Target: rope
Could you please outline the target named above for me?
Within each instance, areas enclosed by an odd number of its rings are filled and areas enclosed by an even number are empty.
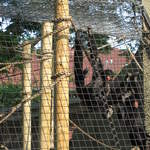
[[[8,150],[8,149],[5,145],[1,144],[0,143],[0,148],[5,149],[3,150]]]
[[[71,22],[72,21],[72,17],[70,16],[67,18],[56,18],[53,20],[52,21],[52,22],[57,23],[63,22],[66,21],[70,21]]]
[[[121,37],[113,41],[113,43],[118,42],[121,40],[122,40],[126,37],[125,36],[121,36]],[[109,43],[107,44],[106,44],[102,46],[97,48],[99,50],[109,46],[111,46],[111,44]]]
[[[12,117],[12,113],[13,114],[25,103],[34,99],[39,96],[40,96],[40,95],[42,91],[39,91],[39,92],[35,94],[29,98],[26,98],[22,99],[22,101],[18,104],[12,107],[10,112],[8,114],[1,116],[2,120],[1,118],[0,123],[1,124],[7,120],[11,115]],[[53,83],[50,85],[49,84],[50,88],[51,88],[63,79],[63,78],[71,76],[73,74],[66,72],[68,73],[63,72],[65,73],[61,73],[61,76],[57,79],[59,80],[57,80]]]
[[[22,51],[17,50],[17,48],[21,48],[29,44],[34,44],[34,45],[36,44],[41,40],[53,34],[56,34],[64,30],[69,28],[71,26],[66,26],[68,27],[61,28],[60,30],[56,30],[45,35],[46,36],[39,37],[33,40],[32,40],[29,42],[25,44],[20,45],[15,48],[13,48],[14,51],[24,54],[32,55],[34,54],[29,54]],[[1,61],[0,65],[6,65],[6,66],[0,69],[0,72],[4,70],[6,70],[12,65],[17,65],[31,62],[35,62],[34,61],[30,61],[28,60],[26,61],[17,62],[3,63]],[[73,19],[69,18],[65,18],[61,19],[59,18],[54,21],[60,21],[58,22],[63,21],[70,21]],[[39,56],[44,56],[46,55],[36,54],[34,55]],[[45,60],[45,56],[44,59],[42,58],[43,59],[38,59],[41,60]],[[53,53],[50,53],[51,56]]]
[[[7,65],[5,66],[4,67],[0,69],[0,72],[4,70],[8,70],[12,65],[17,65],[21,64],[30,63],[38,61],[43,61],[49,59],[51,59],[49,58],[53,56],[43,56],[45,57],[40,59],[34,60],[32,60],[28,59],[24,61],[20,61],[16,62],[18,61],[14,62],[5,62],[7,63],[3,62],[0,62],[0,65]]]
[[[11,64],[5,66],[1,68],[0,67],[0,72],[4,70],[8,70],[11,66]]]
[[[80,131],[89,138],[94,141],[101,145],[103,145],[103,146],[112,150],[120,150],[115,148],[114,148],[104,143],[103,142],[96,139],[82,129],[70,119],[69,120],[72,125],[73,125]]]
[[[143,69],[142,68],[136,59],[134,55],[126,43],[124,39],[123,40],[125,45],[130,54],[132,58],[135,62],[141,71],[143,72]]]
[[[32,100],[37,97],[40,96],[40,93],[38,93],[32,96],[33,97],[23,99],[20,103],[11,108],[11,111],[7,114],[0,120],[0,124],[1,124],[5,121],[13,114],[19,109],[22,105],[23,104],[31,100]]]
[[[23,44],[18,46],[17,48],[23,47],[29,44],[31,44],[35,45],[40,41],[45,38],[46,38],[51,35],[54,34],[58,34],[58,33],[63,31],[69,28],[70,28],[69,24],[68,26],[62,28],[58,30],[53,31],[43,36],[39,37],[37,37],[37,38],[30,41],[28,42],[30,43]]]
[[[56,30],[47,34],[44,36],[38,37],[34,39],[29,41],[28,43],[19,45],[15,47],[13,47],[13,51],[14,51],[24,54],[32,55],[34,54],[29,54],[22,51],[16,49],[23,49],[21,48],[29,44],[33,44],[33,46],[37,44],[38,42],[47,37],[53,34],[58,34],[58,33],[63,31],[71,27],[69,25],[65,27],[58,30]],[[40,56],[44,56],[40,54],[35,54],[33,55]]]
[[[30,60],[26,61],[22,61],[10,62],[0,62],[0,65],[16,65],[27,63],[31,62],[33,61],[28,61]],[[4,68],[8,66],[6,66],[3,68],[6,69]],[[0,71],[1,71],[1,70],[0,69]]]
[[[1,124],[5,121],[21,107],[22,105],[23,104],[34,99],[39,96],[40,96],[41,92],[38,93],[29,98],[27,98],[23,99],[20,103],[13,107],[12,108],[10,112],[6,115],[0,120],[0,124]],[[17,48],[21,48],[29,44],[36,44],[41,40],[49,36],[49,35],[56,34],[64,30],[69,28],[71,26],[67,26],[62,29],[52,32],[42,37],[39,37],[33,40],[32,40],[27,44],[23,44],[16,47],[15,51],[22,53],[24,53],[24,52],[17,50],[16,50]],[[112,150],[119,150],[111,147],[112,146],[107,145],[101,141],[98,140],[93,137],[82,129],[71,120],[70,119],[71,124],[72,124],[80,131],[85,135],[88,137],[92,140]],[[57,74],[51,78],[55,81],[54,83],[50,85],[51,88],[60,81],[62,80],[62,76],[66,77],[72,75],[69,73],[59,73],[61,74]],[[2,71],[7,69],[12,66],[10,65],[22,64],[30,62],[35,62],[31,60],[25,60],[27,61],[16,62],[4,63],[0,63],[0,65],[6,65],[6,66],[0,69],[0,71]],[[64,21],[71,21],[72,25],[76,31],[76,29],[75,26],[71,18],[57,18],[57,19],[53,21],[58,23]],[[140,69],[142,72],[143,70],[141,66],[140,66],[135,57],[131,51],[128,47],[126,44],[126,46],[127,48],[131,55],[131,56],[134,60]],[[107,44],[100,47],[97,49],[99,50],[106,47],[110,45],[111,44]],[[0,143],[0,147],[6,149],[4,150],[8,150],[8,148],[1,144]],[[124,36],[117,40],[118,41],[125,38],[124,37]],[[42,56],[44,55],[36,54],[38,56]],[[85,54],[88,56],[88,55],[86,52]],[[38,60],[42,60],[44,59],[40,59]],[[59,80],[56,80],[57,79]]]

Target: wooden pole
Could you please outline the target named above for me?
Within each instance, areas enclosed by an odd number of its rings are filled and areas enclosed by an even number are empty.
[[[52,82],[51,83],[52,69],[52,35],[50,35],[42,39],[42,50],[43,58],[46,58],[42,61],[41,68],[41,88],[42,92],[41,96],[40,115],[40,150],[49,150],[54,147],[54,127],[52,126],[53,122],[53,110],[54,112],[52,96],[51,90],[52,91],[50,86]],[[43,37],[53,31],[53,23],[47,22],[46,21],[43,25],[42,34]]]
[[[30,101],[26,103],[23,106],[23,150],[31,150],[31,103]],[[27,62],[29,63],[25,63],[23,69],[23,84],[24,98],[30,98],[32,93],[31,84],[31,62]],[[23,56],[25,60],[30,60],[31,58],[31,44],[27,41],[25,41],[24,44],[25,45],[23,49],[23,53],[24,52]]]
[[[69,150],[69,77],[64,77],[56,86],[56,120],[57,128],[56,126],[57,138],[57,150]],[[56,45],[56,74],[67,72],[69,72],[69,28],[66,29],[62,31],[57,34]],[[64,21],[57,22],[56,26],[56,30],[59,30],[69,26],[70,22],[65,20],[66,18],[69,18],[69,11],[68,0],[56,0],[56,19],[64,20]]]
[[[143,52],[143,59],[144,75],[144,106],[145,122],[145,129],[147,134],[146,149],[149,150],[150,148],[150,114],[149,116],[150,112],[150,58],[148,52],[149,50],[150,52],[150,36],[145,34],[145,37],[143,34],[143,40],[146,44],[147,47],[144,47]],[[144,0],[142,1],[144,8],[144,12],[145,10],[144,15],[146,16],[143,16],[144,20],[143,21],[143,29],[146,34],[146,32],[149,33],[150,31],[150,1],[148,0]]]

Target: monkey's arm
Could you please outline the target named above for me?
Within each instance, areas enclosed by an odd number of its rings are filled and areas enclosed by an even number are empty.
[[[74,59],[74,66],[75,80],[76,90],[80,99],[83,100],[87,100],[91,99],[90,93],[91,88],[89,88],[84,85],[85,71],[84,69],[83,71],[83,48],[80,38],[80,31],[77,31],[76,33],[75,44]]]

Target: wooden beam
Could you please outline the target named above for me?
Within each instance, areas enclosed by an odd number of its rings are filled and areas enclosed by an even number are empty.
[[[31,150],[31,101],[28,102],[24,104],[23,105],[23,150]],[[31,82],[31,62],[30,62],[23,64],[23,89],[24,97],[22,98],[30,98],[32,93]],[[30,45],[29,41],[25,41],[24,44],[25,46],[23,48],[23,58],[26,60],[30,60],[31,58],[31,43]]]
[[[40,150],[49,150],[54,147],[54,137],[53,139],[54,134],[53,132],[54,130],[52,125],[53,123],[53,110],[54,112],[53,103],[54,103],[52,97],[52,90],[50,85],[52,84],[51,78],[52,76],[52,55],[51,57],[52,51],[52,35],[50,35],[42,39],[42,50],[43,58],[46,58],[42,61],[41,66],[41,88],[42,94],[41,94],[40,113]],[[53,23],[47,22],[46,21],[43,25],[42,34],[43,37],[53,31]]]
[[[143,60],[144,76],[144,106],[145,122],[144,120],[146,133],[147,134],[146,149],[150,149],[150,144],[149,146],[150,138],[150,114],[149,116],[150,112],[150,58],[148,53],[146,52],[150,51],[150,35],[146,34],[143,34],[143,41],[145,42],[146,46],[143,46]],[[143,25],[143,29],[144,33],[150,33],[150,28],[149,23],[150,23],[148,19],[149,17],[150,19],[150,1],[148,0],[143,0],[142,2],[144,7],[145,15],[144,13]]]
[[[56,129],[57,139],[57,150],[69,150],[69,77],[64,77],[56,86],[56,121],[57,125]],[[69,28],[62,31],[57,34],[56,43],[56,74],[60,74],[66,72],[68,73],[69,71]],[[69,9],[68,0],[56,0],[56,19],[64,19],[64,21],[57,22],[56,26],[56,30],[59,30],[67,26],[69,26],[70,22],[69,21],[65,21],[66,18],[69,18]]]

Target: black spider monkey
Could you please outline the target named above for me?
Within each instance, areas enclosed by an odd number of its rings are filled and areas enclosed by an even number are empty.
[[[119,141],[117,133],[112,120],[111,115],[109,115],[109,106],[107,102],[106,81],[107,77],[106,74],[110,71],[104,71],[102,63],[99,57],[98,56],[98,51],[96,45],[96,43],[94,39],[94,35],[92,34],[91,33],[89,28],[88,33],[88,44],[90,52],[89,57],[91,65],[93,69],[92,81],[91,82],[89,85],[85,85],[84,82],[85,75],[87,71],[86,68],[84,71],[83,68],[83,54],[84,48],[82,44],[81,37],[81,32],[79,31],[76,32],[75,42],[74,61],[74,68],[75,78],[76,90],[79,97],[83,103],[87,105],[89,109],[93,111],[98,110],[100,110],[101,114],[103,117],[108,119],[111,129],[114,141],[115,141],[115,146],[118,147],[119,147]]]
[[[143,93],[143,83],[141,79],[140,81],[141,76],[139,72],[134,72],[136,73],[127,73],[126,78],[125,76],[124,81],[118,84],[115,85],[117,85],[115,88],[114,84],[110,86],[111,91],[110,94],[112,101],[110,102],[113,102],[116,104],[122,105],[122,107],[119,107],[120,111],[120,113],[118,110],[118,115],[119,119],[123,119],[128,130],[130,139],[133,146],[139,146],[141,150],[146,150],[145,146],[146,144],[146,134],[144,124],[144,120],[141,119],[145,117],[143,115],[142,117],[143,107],[143,102],[144,98]],[[115,99],[117,99],[118,102],[115,103]],[[116,84],[116,81],[115,79],[112,83],[115,82]],[[117,96],[115,95],[114,97],[114,94],[117,94]]]
[[[98,52],[95,41],[93,36],[90,32],[90,30],[88,30],[88,44],[90,52],[89,59],[90,57],[90,62],[92,66],[93,70],[92,80],[90,84],[85,86],[84,82],[85,76],[87,72],[87,69],[83,70],[83,56],[84,48],[82,44],[81,37],[81,32],[79,31],[76,32],[75,44],[74,61],[74,68],[75,78],[76,90],[79,97],[83,102],[85,104],[90,108],[88,109],[93,109],[92,106],[95,107],[97,106],[97,108],[101,106],[102,108],[103,103],[102,99],[104,100],[105,93],[105,89],[104,86],[106,81],[106,77],[104,77],[104,73],[106,76],[106,73],[111,72],[110,70],[104,71],[102,63],[99,57],[98,56]],[[106,100],[106,97],[105,98]]]
[[[92,34],[90,29],[88,29],[88,44],[90,52],[89,57],[91,65],[93,69],[93,71],[92,80],[90,84],[85,86],[84,81],[85,76],[87,72],[87,69],[83,70],[83,57],[84,47],[82,43],[83,42],[81,39],[82,34],[81,31],[77,31],[76,34],[75,43],[74,62],[74,68],[75,78],[76,90],[79,97],[83,103],[87,105],[90,110],[92,110],[94,108],[94,110],[98,110],[95,108],[99,108],[105,112],[104,108],[105,109],[106,109],[108,114],[109,108],[109,106],[113,104],[115,104],[119,101],[114,101],[117,99],[116,96],[118,91],[113,86],[117,84],[113,81],[112,83],[114,73],[113,72],[112,70],[105,70],[103,69],[103,65],[101,61],[100,57],[98,57],[98,51],[96,45],[96,43],[94,39],[94,35]],[[105,108],[103,107],[105,104]]]
[[[144,97],[143,96],[143,86],[142,81],[138,81],[139,72],[136,73],[128,73],[126,77],[125,78],[125,85],[126,83],[125,89],[125,93],[129,93],[128,96],[126,96],[124,100],[126,112],[124,118],[126,126],[128,127],[130,140],[131,140],[131,144],[134,146],[139,146],[140,148],[140,150],[145,150],[146,140],[146,134],[144,126],[144,120],[141,119],[145,117],[141,115],[141,112],[144,111],[140,109],[142,109]]]
[[[132,145],[135,146],[139,146],[141,150],[145,150],[146,138],[146,134],[144,126],[144,120],[142,120],[143,116],[141,115],[143,103],[144,98],[143,97],[143,85],[141,80],[140,82],[138,78],[140,75],[139,71],[134,73],[127,73],[127,74],[124,79],[124,81],[120,83],[118,87],[122,88],[119,90],[117,87],[116,89],[117,94],[120,93],[117,98],[118,98],[119,102],[117,103],[121,106],[119,106],[118,117],[120,119],[122,119],[126,126],[129,133],[129,137]],[[118,89],[119,92],[117,92]],[[116,82],[115,80],[114,82]],[[112,93],[111,94],[112,96]]]
[[[84,81],[85,76],[86,74],[86,70],[83,70],[83,50],[84,48],[82,44],[81,37],[81,33],[82,32],[78,31],[76,33],[75,43],[74,60],[74,66],[75,80],[76,90],[79,97],[83,102],[85,104],[89,106],[92,106],[92,104],[91,100],[93,100],[93,94],[94,92],[92,86],[85,86]]]
[[[144,127],[141,120],[138,112],[140,103],[142,103],[143,98],[140,93],[143,93],[141,86],[142,87],[137,81],[137,75],[133,74],[128,74],[124,80],[124,82],[119,83],[109,77],[111,77],[113,73],[111,70],[108,70],[104,71],[102,63],[99,57],[98,56],[98,52],[95,41],[93,36],[89,31],[88,34],[88,44],[90,51],[90,56],[89,54],[91,64],[93,68],[93,74],[91,83],[87,86],[85,86],[84,81],[85,76],[87,72],[87,69],[83,70],[83,54],[84,48],[82,44],[81,37],[81,32],[77,30],[76,35],[75,42],[74,63],[75,80],[76,88],[79,97],[89,108],[93,108],[94,106],[98,106],[101,110],[106,109],[107,110],[109,105],[108,104],[112,105],[113,104],[122,104],[123,106],[123,110],[122,107],[120,113],[123,113],[122,118],[123,119],[127,120],[126,122],[126,126],[130,126],[129,131],[129,137],[130,135],[132,145],[139,145],[142,150],[142,145],[146,144],[145,143],[145,136]],[[107,87],[107,82],[111,86]],[[106,94],[108,90],[109,91],[107,96]],[[129,120],[132,120],[130,125]]]

